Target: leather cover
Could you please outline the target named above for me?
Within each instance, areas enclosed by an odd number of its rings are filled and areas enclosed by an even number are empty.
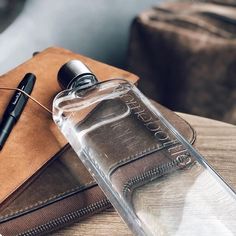
[[[56,154],[53,159],[47,163],[22,192],[10,203],[5,205],[0,212],[0,234],[7,236],[18,235],[42,235],[65,226],[104,209],[111,206],[100,189],[96,184],[73,150],[68,145]],[[191,126],[185,121],[174,113],[157,103],[154,103],[166,118],[192,143],[195,141],[195,133]],[[90,211],[85,211],[89,207]],[[93,207],[97,204],[97,208]],[[50,224],[47,222],[55,222]]]
[[[18,122],[6,143],[3,150],[0,154],[0,177],[1,189],[0,194],[2,203],[0,210],[0,234],[5,236],[10,235],[40,235],[44,234],[87,216],[110,206],[107,200],[72,149],[66,143],[64,139],[56,128],[50,116],[39,107],[29,100],[20,120]],[[63,49],[55,48],[49,48],[27,62],[2,77],[0,81],[0,85],[15,87],[26,72],[32,72],[36,74],[37,80],[32,95],[46,106],[50,107],[53,98],[60,89],[56,81],[56,75],[59,68],[63,63],[71,59],[77,58],[85,62],[98,77],[101,80],[113,77],[123,77],[133,82],[137,82],[137,77],[129,73],[86,58]],[[154,103],[170,122],[193,144],[196,135],[190,125],[174,113],[158,104]],[[3,96],[4,99],[0,101],[0,111],[3,112],[5,106],[10,97],[10,93],[4,91]]]
[[[51,116],[34,103],[29,100],[19,120],[12,131],[0,154],[0,204],[20,186],[23,184],[54,156],[66,143],[66,141],[52,120]],[[22,78],[26,73],[31,72],[35,74],[37,78],[32,94],[32,96],[50,109],[54,96],[61,90],[57,82],[57,73],[60,67],[66,62],[72,59],[78,59],[85,63],[97,76],[99,81],[102,81],[110,78],[121,77],[128,79],[132,82],[136,82],[138,78],[134,75],[125,71],[115,68],[71,52],[63,49],[55,48],[49,48],[5,75],[1,76],[0,81],[0,86],[13,87],[17,87]],[[0,109],[0,118],[13,93],[5,90],[1,90]]]

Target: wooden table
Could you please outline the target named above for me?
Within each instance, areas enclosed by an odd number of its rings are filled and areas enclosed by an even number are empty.
[[[208,161],[222,176],[235,190],[236,188],[236,126],[213,120],[191,115],[184,114],[180,113],[179,115],[188,121],[193,126],[197,133],[197,139],[194,146],[203,154]],[[110,235],[114,236],[133,235],[121,219],[113,209],[109,209],[104,212],[95,215],[85,220],[75,224],[60,231],[56,232],[50,235],[57,236],[81,236],[92,235],[101,236]],[[221,163],[223,159],[225,163]]]

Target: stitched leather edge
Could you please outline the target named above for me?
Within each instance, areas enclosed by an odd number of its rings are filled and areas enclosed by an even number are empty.
[[[19,216],[23,214],[25,214],[38,209],[47,205],[55,202],[61,200],[61,199],[69,196],[80,192],[96,185],[97,185],[95,181],[92,181],[84,185],[81,185],[66,191],[65,192],[54,195],[51,197],[45,200],[41,201],[39,201],[34,204],[18,210],[9,214],[7,214],[3,216],[0,217],[0,222],[2,223],[6,221]]]
[[[137,160],[146,156],[156,151],[158,151],[163,150],[161,149],[168,147],[165,145],[157,145],[147,148],[144,150],[135,154],[128,156],[128,157],[121,160],[120,160],[112,166],[110,168],[109,172],[109,176],[111,176],[114,171],[118,168],[133,161]],[[170,143],[173,144],[175,143],[175,140],[174,140]]]
[[[158,145],[150,147],[142,151],[134,154],[118,161],[117,163],[113,164],[110,168],[108,175],[111,176],[114,171],[120,167],[127,164],[131,162],[139,159],[144,157],[149,154],[157,150],[161,150],[161,149],[166,147],[164,145],[162,148],[162,145]],[[191,126],[189,122],[188,122],[183,118],[174,112],[173,112],[178,118],[185,122],[186,126],[188,126],[192,132],[191,139],[189,140],[190,144],[193,144],[195,142],[196,138],[196,132],[192,126]]]
[[[93,203],[85,207],[78,210],[74,211],[69,214],[63,215],[60,217],[54,219],[42,225],[39,225],[33,228],[21,233],[17,234],[17,236],[22,236],[30,234],[43,228],[45,229],[47,225],[48,225],[52,226],[47,230],[45,230],[41,233],[48,233],[63,226],[60,225],[58,228],[58,222],[60,222],[60,220],[63,220],[64,225],[65,224],[73,222],[75,218],[78,219],[80,219],[86,216],[101,210],[112,206],[108,199],[105,198],[101,200]],[[93,210],[93,206],[94,206],[98,204],[99,208],[95,210]],[[68,218],[65,220],[63,219]],[[73,215],[73,217],[70,216]],[[87,211],[88,213],[85,212]]]
[[[95,181],[92,181],[84,185],[80,185],[68,190],[58,194],[52,196],[42,201],[39,201],[34,204],[18,210],[9,214],[3,215],[5,216],[0,216],[0,223],[1,223],[19,216],[30,212],[36,210],[49,204],[51,204],[64,198],[77,193],[86,189],[94,186],[97,185]],[[140,158],[154,151],[159,147],[160,148],[159,144],[158,146],[153,146],[146,149],[142,152],[137,153],[133,155],[121,160],[117,163],[110,169],[109,174],[110,175],[118,168],[123,165]],[[192,132],[192,136],[190,141],[188,141],[192,144],[195,142],[196,138],[196,132],[192,126],[187,121],[177,114],[175,113],[176,116],[180,119],[184,121],[189,128],[190,128]],[[54,156],[63,154],[70,147],[67,143],[60,152]],[[55,159],[54,157],[52,161]]]

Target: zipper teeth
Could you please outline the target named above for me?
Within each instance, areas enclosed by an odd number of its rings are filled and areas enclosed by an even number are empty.
[[[152,169],[145,172],[140,175],[134,177],[126,182],[126,184],[124,184],[123,190],[123,194],[125,195],[129,192],[130,192],[132,188],[135,184],[149,180],[153,180],[157,177],[166,173],[170,171],[175,167],[182,163],[190,157],[188,155],[184,155],[179,158],[167,163],[162,164]]]
[[[104,200],[99,201],[79,210],[75,211],[63,216],[50,221],[44,224],[43,224],[19,234],[16,235],[19,236],[32,236],[39,235],[43,233],[48,233],[46,232],[50,231],[56,227],[60,226],[63,224],[69,223],[69,222],[78,218],[80,218],[99,209],[107,206],[111,204],[110,203],[107,199],[102,199]]]

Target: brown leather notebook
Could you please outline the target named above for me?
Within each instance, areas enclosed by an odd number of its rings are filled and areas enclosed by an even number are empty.
[[[67,143],[63,136],[60,133],[53,121],[51,115],[46,112],[40,107],[29,100],[19,120],[3,148],[0,154],[0,204],[20,186],[34,174]],[[31,72],[35,74],[37,78],[33,91],[31,95],[47,107],[51,109],[53,99],[56,94],[61,90],[57,82],[57,73],[60,67],[66,62],[72,59],[79,59],[87,65],[97,76],[100,81],[115,77],[124,77],[132,82],[136,82],[138,78],[132,74],[79,55],[63,49],[55,48],[49,48],[0,78],[0,85],[8,87],[16,87],[26,73]],[[4,111],[11,97],[13,92],[1,90],[0,111],[0,117],[2,117]]]
[[[53,122],[50,116],[39,107],[29,100],[25,109],[20,119],[11,134],[0,154],[0,183],[1,187],[0,194],[0,234],[5,236],[10,235],[42,235],[81,219],[110,206],[109,202],[94,181],[76,155],[59,132]],[[26,72],[33,72],[37,77],[36,83],[32,95],[46,106],[51,107],[53,98],[60,89],[57,83],[56,76],[60,66],[71,59],[79,59],[89,66],[97,76],[99,80],[103,80],[115,77],[122,77],[134,82],[139,78],[129,73],[59,48],[49,48],[9,73],[3,76],[0,80],[0,86],[16,87]],[[195,135],[190,125],[172,112],[156,104],[163,113],[190,142],[194,141]],[[0,115],[2,115],[5,107],[11,96],[11,93],[3,90],[0,102]]]

